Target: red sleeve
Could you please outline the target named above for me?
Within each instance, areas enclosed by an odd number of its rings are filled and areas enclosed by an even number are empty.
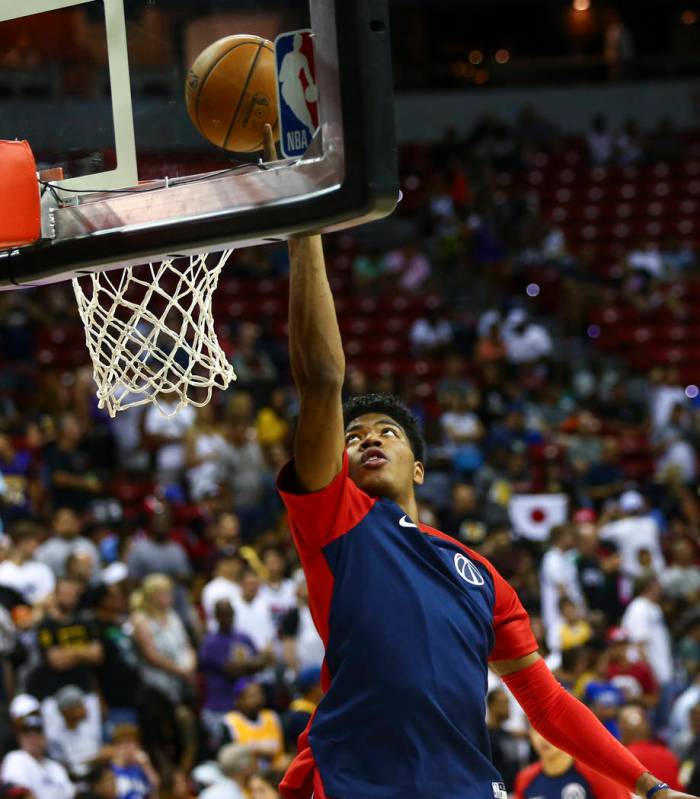
[[[288,512],[289,524],[295,543],[300,550],[318,550],[357,525],[367,514],[376,502],[366,494],[349,478],[347,453],[344,453],[341,471],[326,487],[316,492],[304,493],[299,490],[293,459],[282,468],[278,477],[277,486]]]
[[[568,693],[556,680],[542,659],[538,659],[535,663],[512,674],[504,676],[503,680],[523,709],[534,728],[552,744],[601,774],[616,781],[633,793],[637,780],[646,770],[636,757],[612,736],[588,708]]]
[[[595,799],[630,799],[630,792],[620,785],[576,760],[576,768],[588,782],[592,790]]]
[[[536,762],[519,771],[514,782],[514,789],[515,799],[524,799],[524,794],[530,784],[541,771],[542,770],[542,766],[540,762]]]
[[[503,578],[491,564],[487,563],[494,582],[495,600],[493,619],[493,625],[495,636],[495,643],[489,657],[490,662],[520,658],[537,651],[538,645],[530,626],[528,615],[511,585]]]

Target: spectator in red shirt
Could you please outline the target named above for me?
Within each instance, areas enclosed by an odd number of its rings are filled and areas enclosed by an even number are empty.
[[[653,672],[646,660],[630,661],[629,656],[630,639],[628,631],[621,627],[611,627],[607,633],[608,649],[608,678],[623,691],[627,700],[639,701],[645,708],[654,708],[658,701],[658,686]]]
[[[619,724],[622,742],[632,754],[660,780],[666,783],[674,790],[683,791],[679,778],[679,761],[675,754],[663,744],[652,740],[650,724],[645,710],[641,704],[630,704],[621,710],[619,716]]]

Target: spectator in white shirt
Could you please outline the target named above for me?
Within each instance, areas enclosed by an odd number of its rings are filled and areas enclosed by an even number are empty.
[[[228,744],[219,751],[217,761],[222,778],[204,790],[200,795],[199,799],[244,799],[248,795],[245,787],[249,779],[256,771],[257,759],[248,746],[237,744]]]
[[[574,557],[575,529],[568,525],[555,525],[550,531],[550,547],[545,554],[541,566],[540,574],[542,618],[546,633],[548,647],[555,652],[560,650],[560,628],[563,620],[559,608],[559,602],[562,597],[568,597],[580,610],[585,608]]]
[[[426,316],[416,319],[410,331],[410,338],[414,354],[421,356],[439,355],[451,343],[453,336],[452,326],[446,318],[441,317],[437,309],[432,309],[427,312]]]
[[[92,563],[92,581],[96,580],[99,574],[100,562],[100,556],[97,548],[91,540],[82,534],[83,526],[80,517],[73,509],[64,507],[56,509],[52,519],[52,535],[37,549],[36,559],[45,564],[51,569],[56,577],[63,577],[66,573],[66,564],[68,557],[78,551],[89,552]]]
[[[269,602],[260,592],[260,579],[253,569],[246,569],[243,573],[241,579],[241,592],[239,597],[234,600],[233,605],[235,611],[237,631],[246,635],[252,640],[258,650],[264,650],[270,647],[276,638],[276,629],[274,624]]]
[[[478,392],[471,392],[455,392],[446,398],[449,409],[442,414],[440,421],[445,437],[446,444],[451,455],[455,469],[462,473],[472,473],[484,463],[480,445],[485,433],[483,425],[474,410],[478,406],[479,400]]]
[[[5,560],[0,563],[0,584],[12,588],[20,594],[28,605],[34,605],[46,601],[55,588],[55,576],[49,567],[34,558],[40,539],[40,531],[37,525],[27,519],[14,522],[9,531],[9,536],[12,542],[12,546]]]
[[[185,467],[185,436],[195,423],[196,412],[193,406],[186,406],[177,410],[179,402],[175,399],[171,399],[166,395],[159,395],[158,406],[150,404],[143,415],[141,424],[144,443],[147,449],[154,453],[156,471],[159,482],[166,484],[178,482],[182,478]]]
[[[215,606],[220,600],[227,599],[234,608],[241,595],[241,588],[238,582],[243,570],[244,562],[235,549],[225,549],[220,554],[215,566],[214,577],[204,586],[201,596],[201,604],[204,611],[209,631],[215,631],[218,627],[215,617]]]
[[[503,328],[502,337],[505,344],[507,361],[514,365],[530,364],[548,357],[552,353],[553,343],[550,334],[544,326],[529,321],[526,312],[516,308],[508,317]]]
[[[210,403],[196,409],[196,422],[186,433],[184,437],[186,474],[190,497],[193,501],[198,502],[215,492],[223,479],[223,463],[227,449],[226,437],[216,419],[214,403]]]
[[[92,763],[98,756],[101,746],[101,715],[99,697],[95,694],[87,694],[77,686],[67,685],[62,688],[52,697],[47,698],[42,704],[42,712],[49,756],[63,764],[74,778],[83,778],[87,774]]]
[[[623,493],[618,500],[618,507],[622,517],[602,526],[599,531],[600,541],[611,541],[616,547],[621,559],[621,570],[623,577],[621,588],[622,598],[626,600],[630,597],[632,581],[643,573],[638,553],[642,550],[648,550],[651,556],[651,562],[655,574],[660,575],[666,566],[660,543],[660,532],[657,520],[646,513],[645,500],[639,492],[632,490]]]
[[[638,123],[633,119],[628,119],[625,123],[622,131],[618,136],[616,141],[617,161],[622,166],[639,163],[644,158],[644,141],[639,129]]]
[[[614,138],[608,129],[606,117],[598,113],[592,120],[592,126],[587,135],[587,140],[590,162],[595,166],[605,166],[610,164],[612,160],[614,152]]]
[[[665,369],[661,368],[652,370],[651,376],[652,388],[650,395],[650,412],[653,431],[662,430],[666,425],[671,415],[673,407],[677,404],[685,404],[687,400],[684,387],[680,385],[680,380],[677,368],[669,367]]]
[[[317,631],[313,621],[308,603],[308,590],[305,578],[302,574],[297,581],[297,605],[285,615],[281,622],[280,629],[280,634],[283,644],[283,657],[286,664],[296,675],[306,667],[317,666],[323,662],[325,652],[324,645]]]
[[[35,799],[73,799],[75,790],[64,767],[60,764],[46,756],[47,745],[41,718],[36,712],[25,715],[20,715],[16,705],[10,711],[14,725],[19,748],[8,753],[3,760],[0,770],[0,781],[17,785],[29,790]]]
[[[652,278],[659,279],[663,276],[664,266],[662,254],[658,246],[652,240],[647,240],[629,252],[627,259],[630,268],[639,272],[642,272]]]
[[[671,545],[671,565],[661,573],[659,577],[664,596],[674,601],[683,600],[691,604],[700,598],[700,567],[696,564],[693,548],[686,539],[678,539]]]
[[[262,551],[262,562],[267,572],[267,576],[260,588],[260,595],[267,601],[276,627],[285,613],[296,606],[296,586],[293,580],[285,576],[286,562],[283,554],[279,547],[269,546]]]
[[[639,580],[636,586],[635,598],[628,606],[622,618],[622,625],[629,633],[631,640],[641,645],[643,653],[662,688],[670,683],[673,677],[673,664],[670,634],[659,602],[661,597],[661,585],[655,577],[647,577]]]

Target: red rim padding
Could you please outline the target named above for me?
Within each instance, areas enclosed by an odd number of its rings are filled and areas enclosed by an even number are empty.
[[[30,244],[41,238],[41,220],[39,187],[36,172],[36,163],[28,141],[0,141],[0,249]]]

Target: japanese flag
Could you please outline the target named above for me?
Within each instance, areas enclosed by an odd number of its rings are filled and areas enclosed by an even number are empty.
[[[509,506],[510,520],[516,535],[532,540],[543,541],[547,539],[553,526],[566,522],[568,514],[568,497],[563,494],[530,494],[512,496]]]

